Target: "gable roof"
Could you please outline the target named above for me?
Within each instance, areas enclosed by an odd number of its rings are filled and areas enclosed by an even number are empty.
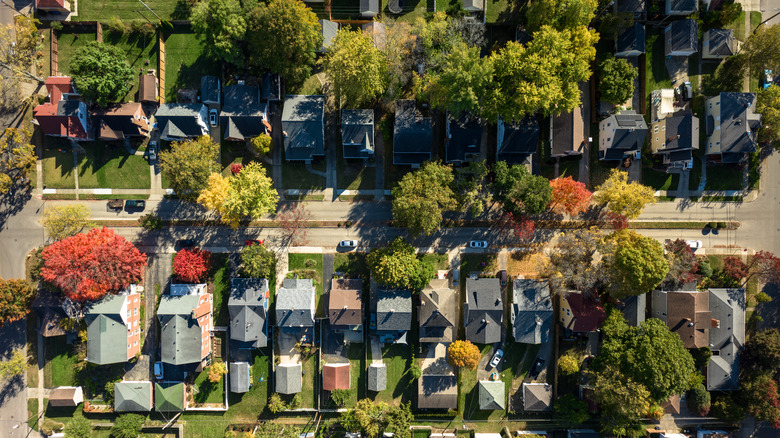
[[[277,393],[286,394],[295,394],[301,392],[302,386],[302,366],[299,364],[281,364],[276,367],[276,374],[275,378],[276,382],[275,388]]]
[[[228,107],[235,107],[239,108],[244,107],[258,105],[260,104],[260,91],[258,87],[244,84],[234,84],[225,87],[224,96],[224,102],[223,106]]]
[[[81,140],[86,140],[91,138],[91,133],[86,131],[87,121],[87,108],[84,102],[76,100],[59,100],[45,103],[34,108],[34,115],[43,133],[47,135],[61,136]],[[52,96],[57,94],[57,88],[53,88]]]
[[[515,279],[512,284],[513,290],[513,303],[511,309],[513,332],[515,342],[534,344],[545,343],[549,341],[553,315],[553,307],[548,282],[526,279]]]
[[[466,339],[481,344],[488,344],[500,341],[503,318],[503,306],[500,280],[496,278],[467,278],[466,283],[466,296],[465,315]]]
[[[698,52],[698,36],[697,23],[692,19],[684,19],[672,22],[667,28],[669,35],[665,44],[667,53],[674,51],[689,51]],[[695,0],[690,0],[694,2],[694,11],[695,9]]]
[[[641,150],[648,132],[648,127],[643,117],[633,111],[625,111],[619,114],[613,114],[599,123],[599,146],[600,158],[604,160],[621,160],[628,153]]]
[[[625,30],[616,40],[616,53],[635,52],[645,53],[645,26],[637,22]]]
[[[503,381],[492,381],[480,380],[478,383],[478,389],[479,409],[484,410],[505,410],[505,385]]]
[[[157,313],[161,328],[161,335],[160,339],[162,362],[177,365],[199,362],[202,358],[202,343],[204,334],[196,319],[192,318],[192,313],[198,306],[200,295],[162,295]]]
[[[457,383],[457,377],[453,375],[432,375],[424,374],[418,379],[417,404],[417,408],[422,409],[457,409],[457,396],[458,392]]]
[[[722,92],[719,96],[721,102],[712,109],[712,102],[717,99],[708,99],[706,103],[707,109],[706,127],[708,136],[719,135],[718,141],[708,141],[706,154],[721,154],[721,162],[728,163],[741,162],[745,154],[756,150],[756,134],[761,122],[761,115],[755,112],[756,93],[744,93]],[[716,129],[717,122],[713,115],[720,117],[719,125],[720,129]]]
[[[708,42],[709,52],[710,55],[723,56],[732,56],[735,52],[735,38],[733,29],[710,29],[705,36],[706,42]]]
[[[360,0],[360,14],[364,17],[373,17],[377,15],[380,11],[379,0]]]
[[[154,397],[155,410],[161,412],[183,412],[186,406],[185,397],[185,387],[183,382],[160,382],[155,384],[155,399]]]
[[[445,149],[446,155],[446,162],[450,163],[455,162],[463,162],[468,160],[470,156],[479,155],[483,129],[483,125],[479,118],[475,117],[465,112],[456,118],[449,113],[446,128],[448,137],[446,143]]]
[[[344,158],[366,158],[372,156],[375,148],[374,141],[374,111],[371,109],[345,109],[341,111],[341,123],[343,154]]]
[[[369,391],[377,392],[382,391],[386,389],[387,371],[385,364],[379,364],[371,363],[368,368],[367,387]]]
[[[395,100],[396,107],[393,143],[393,165],[409,164],[413,165],[420,164],[431,159],[433,143],[433,130],[431,118],[422,114],[417,108],[415,100]]]
[[[361,325],[363,321],[362,302],[361,296],[362,292],[362,279],[333,279],[331,282],[331,291],[329,292],[328,313],[330,324],[336,326]]]
[[[419,337],[419,342],[451,342],[455,340],[455,334],[457,319],[459,295],[456,290],[448,288],[448,279],[434,279],[420,293],[420,305],[418,309]]]
[[[159,94],[158,84],[156,76],[152,74],[143,74],[139,76],[139,92],[138,101],[145,102],[157,103]]]
[[[665,322],[668,328],[679,335],[685,348],[697,348],[708,346],[709,340],[709,333],[712,322],[712,316],[709,310],[709,293],[694,291],[653,291],[651,297],[652,303],[652,316]]]
[[[709,289],[709,308],[713,322],[709,332],[709,346],[714,353],[707,367],[707,390],[735,390],[739,388],[739,353],[745,342],[745,291],[741,289]]]
[[[250,385],[250,368],[248,362],[231,362],[229,365],[229,369],[230,391],[236,393],[244,393],[249,391]]]
[[[584,144],[586,140],[584,133],[584,106],[580,105],[571,111],[557,115],[552,116],[550,141],[553,156],[559,156],[582,153]]]
[[[315,301],[316,292],[313,283],[311,279],[285,279],[282,287],[278,290],[275,304],[276,308],[276,322],[277,326],[286,327],[313,327],[314,323]]]
[[[127,296],[119,294],[108,294],[99,301],[87,305],[85,319],[87,326],[87,353],[88,361],[100,365],[126,362],[128,359],[127,354],[127,333],[131,328],[127,326],[122,312]]]
[[[377,330],[390,331],[406,331],[411,329],[412,317],[412,303],[410,290],[397,290],[379,289],[377,292]]]
[[[200,91],[201,97],[201,101],[205,103],[220,103],[220,95],[221,91],[220,86],[220,80],[215,76],[207,75],[201,76],[201,87]]]
[[[285,160],[311,160],[313,155],[324,155],[324,96],[296,95],[287,95],[283,108],[282,119],[282,127],[284,135]]]
[[[149,121],[141,103],[137,102],[130,102],[121,104],[113,105],[107,108],[97,109],[92,113],[94,123],[98,130],[98,137],[105,140],[119,140],[123,139],[127,136],[142,136],[147,134],[150,128]]]
[[[552,386],[546,383],[522,383],[523,395],[523,409],[527,412],[540,412],[552,410]]]
[[[606,318],[606,313],[600,304],[591,299],[584,297],[582,293],[575,291],[570,291],[565,294],[564,298],[567,302],[571,310],[573,317],[566,328],[575,332],[589,332],[596,331],[600,325]]]
[[[539,124],[536,118],[531,116],[527,116],[518,122],[506,122],[501,118],[498,119],[497,128],[497,161],[505,161],[511,164],[530,164],[531,156],[537,151],[540,137],[540,129]]]
[[[114,412],[147,412],[152,410],[152,382],[146,381],[123,381],[114,383]]]
[[[623,304],[621,311],[625,318],[628,325],[636,327],[645,321],[646,307],[646,298],[647,294],[639,294],[641,295],[627,297],[622,300]]]
[[[341,363],[331,364],[329,363],[324,365],[322,369],[323,390],[330,391],[341,389],[342,390],[346,390],[350,389],[350,363]]]
[[[617,0],[617,12],[622,12],[643,13],[646,11],[646,0]]]
[[[696,0],[666,0],[666,7],[668,11],[675,12],[693,12],[697,10],[697,4]]]
[[[162,103],[155,114],[155,119],[163,137],[176,137],[180,138],[189,137],[195,137],[204,135],[204,127],[198,123],[201,113],[205,111],[205,105],[201,104],[180,104]]]
[[[654,123],[659,129],[654,126],[654,131],[651,135],[651,149],[653,153],[660,154],[669,153],[677,151],[699,149],[699,119],[694,117],[692,113],[676,113],[676,114]]]
[[[228,308],[230,316],[230,339],[245,342],[254,342],[255,349],[267,346],[267,329],[266,325],[269,288],[268,279],[244,278],[232,278],[230,296],[228,302]]]
[[[57,387],[52,390],[48,396],[49,404],[54,407],[74,407],[83,402],[83,389],[79,386],[71,387],[63,386],[61,387]]]

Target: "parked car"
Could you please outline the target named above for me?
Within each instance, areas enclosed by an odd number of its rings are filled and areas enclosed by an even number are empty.
[[[153,141],[149,143],[148,148],[148,158],[150,162],[156,160],[157,152],[157,141]]]
[[[469,242],[469,247],[474,248],[487,248],[488,245],[486,241],[481,241],[473,240]]]
[[[107,205],[109,209],[117,210],[121,210],[123,208],[124,202],[122,199],[112,199],[108,201]]]
[[[497,274],[497,278],[501,279],[500,280],[501,288],[506,287],[507,283],[507,271],[505,270],[500,270]]]
[[[214,127],[218,126],[218,110],[216,109],[213,109],[209,110],[209,122],[212,127]]]
[[[145,207],[145,201],[143,200],[127,200],[125,204],[125,208],[128,209],[136,209],[143,210]]]
[[[193,239],[180,239],[175,242],[175,247],[180,249],[182,248],[186,248],[193,247],[196,245],[196,241]]]
[[[686,245],[687,243],[689,247],[694,250],[701,248],[703,245],[703,244],[701,240],[686,240]]]
[[[761,81],[763,89],[765,89],[769,87],[773,84],[773,70],[769,69],[765,69],[763,74],[761,78]]]
[[[350,249],[355,248],[359,245],[357,240],[343,240],[339,242],[338,247],[341,248]]]
[[[261,240],[245,240],[245,246],[259,245],[263,245],[265,241]]]
[[[155,379],[160,380],[162,380],[164,376],[163,367],[163,363],[159,361],[154,363],[154,371]]]
[[[681,91],[683,100],[691,100],[693,97],[693,91],[692,86],[690,82],[686,81],[681,88]]]
[[[490,367],[494,368],[498,366],[502,359],[504,354],[502,349],[498,349],[493,356],[490,362]]]
[[[461,272],[457,269],[454,269],[452,272],[452,286],[457,286],[459,283],[459,272]]]
[[[532,379],[536,379],[544,367],[545,361],[542,357],[537,357],[533,365],[532,366],[528,376]]]

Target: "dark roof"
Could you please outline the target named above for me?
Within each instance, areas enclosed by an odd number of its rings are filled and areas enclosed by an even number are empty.
[[[379,0],[360,0],[360,12],[362,16],[367,17],[373,17],[377,15],[380,11]]]
[[[238,107],[238,108],[256,105],[260,104],[259,87],[242,84],[233,84],[225,87],[223,107]]]
[[[756,150],[756,138],[755,133],[760,125],[761,116],[755,113],[755,107],[756,93],[747,93],[724,92],[720,94],[720,145],[708,144],[707,154],[722,153],[722,162],[739,162],[745,154]],[[707,134],[711,134],[712,121],[708,116],[707,125]]]
[[[281,98],[281,83],[279,75],[274,73],[263,73],[261,81],[261,100],[263,101],[272,100],[276,99],[277,100]]]
[[[216,103],[220,102],[220,82],[217,77],[208,75],[201,76],[201,88],[200,92],[201,96],[201,101],[205,103]]]
[[[545,383],[523,383],[522,387],[523,393],[523,410],[527,412],[540,412],[552,410],[552,386]]]
[[[617,39],[616,44],[616,53],[636,51],[643,53],[645,52],[645,26],[639,23],[634,23],[634,25],[625,30]]]
[[[386,389],[387,376],[387,370],[385,364],[377,364],[371,363],[368,369],[367,386],[368,390],[375,392],[382,391]]]
[[[619,114],[613,114],[609,117],[601,121],[599,125],[599,148],[602,160],[621,160],[626,153],[641,150],[648,132],[648,128],[643,117],[633,111],[626,111]]]
[[[285,133],[284,139],[285,159],[290,160],[311,160],[313,155],[324,155],[324,96],[300,95],[287,95],[283,108],[282,121],[282,128]]]
[[[697,25],[695,21],[691,19],[684,19],[682,20],[674,21],[668,26],[671,30],[671,36],[669,46],[671,51],[680,51],[693,50],[695,53],[698,49],[698,42]]]
[[[641,295],[628,297],[622,300],[622,306],[621,310],[629,326],[638,326],[645,321],[646,311],[646,294],[639,294]]]
[[[500,284],[500,280],[496,278],[468,278],[466,282],[466,300],[465,315],[466,339],[476,343],[488,344],[500,341],[504,310]]]
[[[709,53],[712,55],[729,56],[734,54],[734,46],[735,38],[733,29],[709,29]]]
[[[515,342],[534,344],[541,344],[549,341],[553,315],[553,305],[550,293],[549,286],[546,281],[541,281],[526,279],[517,279],[512,282],[513,294],[513,303],[511,309],[512,326]]]
[[[133,328],[126,325],[124,316],[121,312],[128,296],[119,294],[108,294],[98,301],[89,303],[86,307],[85,321],[87,325],[88,340],[87,345],[87,360],[98,365],[127,362],[128,349],[127,332]]]
[[[32,304],[32,309],[34,309],[38,315],[39,321],[39,329],[44,337],[65,335],[66,333],[60,324],[60,320],[68,316],[63,308],[65,298],[59,293],[53,292],[45,288],[41,288]]]
[[[155,114],[155,119],[163,137],[194,137],[203,135],[203,129],[202,125],[198,124],[198,117],[205,105],[201,104],[186,104],[164,103],[159,108]]]
[[[160,322],[161,332],[160,339],[162,362],[175,365],[187,364],[200,362],[202,358],[202,339],[203,334],[202,329],[192,317],[192,311],[198,307],[200,295],[163,295],[158,306],[157,315]]]
[[[261,348],[267,346],[267,311],[269,291],[268,279],[244,278],[232,278],[228,308],[231,320],[230,325],[230,339],[245,342],[253,342],[255,348]]]
[[[108,140],[120,140],[127,136],[145,136],[149,129],[148,119],[135,119],[136,112],[140,112],[139,117],[148,117],[141,104],[141,103],[132,102],[114,105],[103,109],[96,109],[92,114],[93,122],[97,128],[97,133],[100,138]]]
[[[584,106],[580,105],[569,112],[556,116],[552,116],[552,128],[551,147],[553,156],[560,156],[577,151],[580,152],[583,142],[587,140],[584,136]]]
[[[657,123],[660,128],[658,133],[654,132],[651,134],[652,138],[652,152],[655,154],[670,154],[682,151],[689,151],[689,154],[676,154],[675,158],[687,156],[691,155],[690,150],[699,148],[699,119],[694,117],[692,113],[678,113],[673,116],[668,117]]]
[[[301,392],[302,386],[302,367],[300,363],[296,364],[283,364],[276,366],[275,381],[275,391],[282,394],[295,394]]]
[[[646,9],[646,0],[617,0],[617,12],[645,13]]]
[[[506,123],[500,117],[497,126],[497,161],[505,161],[511,164],[524,164],[530,161],[530,157],[537,151],[540,137],[540,129],[539,124],[535,117],[528,116],[518,122]]]
[[[278,290],[275,304],[276,310],[276,325],[282,327],[313,327],[314,323],[315,301],[316,292],[311,279],[285,279],[282,287]]]
[[[242,140],[253,138],[267,132],[264,124],[266,107],[264,103],[255,105],[243,106],[238,105],[224,107],[220,115],[220,123],[225,132],[224,138]]]
[[[666,0],[668,8],[673,12],[692,12],[697,10],[697,0]]]
[[[373,156],[374,150],[374,111],[371,109],[345,109],[341,111],[342,121],[341,122],[343,153],[344,158],[367,158]]]
[[[466,113],[462,113],[458,118],[454,118],[449,114],[447,128],[448,138],[446,144],[446,163],[467,161],[468,155],[472,155],[479,154],[483,128],[482,122],[478,118]]]
[[[417,407],[420,409],[457,409],[457,377],[453,375],[430,375],[424,374],[418,380],[418,394]]]
[[[585,297],[579,292],[567,292],[564,297],[571,309],[573,318],[566,328],[574,332],[592,332],[597,330],[600,325],[606,318],[606,313],[600,303],[597,302],[592,299]]]
[[[396,100],[396,108],[393,147],[393,164],[420,164],[431,159],[431,155],[433,143],[433,131],[431,118],[423,115],[417,108],[414,100]]]
[[[345,326],[350,325],[357,326],[362,325],[363,318],[361,294],[362,296],[362,279],[335,279],[331,281],[331,290],[328,294],[328,316],[331,325],[338,326]]]
[[[419,338],[420,342],[453,342],[454,338],[457,320],[459,294],[453,289],[446,287],[448,280],[437,280],[444,283],[434,287],[428,286],[420,292],[420,305],[418,309],[418,318],[420,327]]]
[[[250,385],[250,368],[248,362],[231,362],[229,365],[229,370],[230,392],[239,393],[244,393],[249,391]]]
[[[411,329],[412,317],[412,303],[410,290],[391,290],[379,289],[377,292],[377,330],[388,331],[406,331]]]
[[[323,390],[330,391],[341,389],[346,390],[350,389],[350,363],[337,363],[335,364],[325,364],[322,368]]]

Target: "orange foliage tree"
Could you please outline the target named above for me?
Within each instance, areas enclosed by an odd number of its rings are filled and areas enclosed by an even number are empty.
[[[565,213],[571,216],[575,216],[587,210],[590,204],[592,193],[586,188],[585,184],[574,180],[570,176],[563,178],[556,178],[550,181],[550,185],[552,188],[552,196],[548,208],[555,213],[561,214]]]
[[[478,347],[469,341],[457,340],[450,344],[447,351],[450,365],[457,367],[467,367],[472,370],[476,369],[481,358],[481,353]]]

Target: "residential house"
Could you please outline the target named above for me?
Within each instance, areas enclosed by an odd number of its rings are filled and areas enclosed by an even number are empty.
[[[267,315],[270,295],[269,290],[269,284],[267,279],[246,278],[232,278],[231,287],[228,303],[228,309],[230,316],[230,339],[238,344],[237,348],[262,348],[267,346]]]
[[[664,36],[665,46],[665,56],[689,56],[698,52],[698,30],[697,23],[692,19],[685,19],[674,21],[665,28]],[[689,0],[695,5],[695,0]]]
[[[560,316],[562,325],[566,330],[579,333],[588,332],[595,332],[606,318],[606,313],[601,304],[597,299],[584,296],[580,291],[567,291],[560,299]]]
[[[662,156],[663,162],[668,168],[691,169],[693,165],[693,151],[699,149],[699,119],[691,113],[680,113],[652,123],[651,144],[651,154]]]
[[[532,162],[532,158],[538,149],[540,137],[540,128],[536,117],[528,116],[518,122],[507,123],[499,117],[497,125],[497,161],[504,161],[510,164],[516,164],[530,166]]]
[[[226,86],[224,94],[224,103],[220,117],[220,124],[225,132],[224,139],[231,141],[245,141],[270,131],[270,125],[268,121],[266,104],[260,103],[260,91],[258,87],[246,85],[242,81],[238,84]]]
[[[149,70],[147,74],[143,74],[139,76],[139,82],[138,101],[144,103],[150,103],[155,104],[159,103],[159,81],[154,70]]]
[[[367,385],[368,390],[374,392],[384,391],[386,389],[387,377],[387,370],[384,364],[371,363],[368,368]]]
[[[274,100],[280,100],[282,95],[281,92],[281,82],[280,77],[278,74],[266,72],[261,76],[261,101],[266,102]]]
[[[505,410],[506,406],[505,383],[500,380],[496,381],[480,380],[478,382],[478,392],[479,410]]]
[[[419,331],[419,341],[427,343],[446,343],[453,342],[456,338],[456,333],[459,299],[460,294],[454,289],[448,288],[448,279],[433,279],[420,293],[420,305],[418,309]]]
[[[665,0],[665,11],[666,15],[688,16],[698,11],[698,4],[696,0]]]
[[[709,293],[705,291],[679,291],[675,292],[659,291],[653,291],[651,298],[652,317],[657,318],[665,322],[672,332],[678,333],[684,344],[685,348],[699,348],[708,346],[709,340],[709,331],[712,321],[712,317],[709,308]]]
[[[49,101],[35,107],[33,113],[42,133],[49,136],[63,137],[78,141],[89,141],[93,140],[92,126],[88,116],[86,103],[78,99],[78,95],[71,82],[71,78],[66,76],[50,76],[45,80],[45,85],[49,94]]]
[[[209,134],[208,117],[208,109],[206,105],[198,103],[184,104],[162,103],[155,114],[156,126],[160,133],[160,139],[164,141],[180,141]]]
[[[52,389],[48,397],[49,404],[53,407],[75,407],[84,401],[82,386],[61,386]]]
[[[627,157],[638,158],[636,155],[641,152],[646,136],[648,132],[648,128],[643,116],[633,111],[624,111],[618,114],[613,114],[599,122],[599,159],[607,161],[620,161]]]
[[[201,102],[205,104],[214,104],[219,105],[221,102],[221,84],[220,79],[215,76],[207,75],[201,76],[201,86],[200,90]]]
[[[325,156],[324,137],[324,96],[296,95],[287,95],[282,114],[282,126],[284,138],[284,152],[286,161],[298,161],[311,162],[314,156]]]
[[[57,19],[65,20],[70,15],[71,11],[71,6],[69,0],[36,0],[35,3],[36,10],[40,13],[44,13],[46,18],[50,20]]]
[[[302,391],[302,366],[299,362],[294,364],[288,363],[284,363],[276,366],[275,379],[275,392],[282,394],[296,394]]]
[[[446,132],[446,143],[445,147],[446,157],[446,162],[459,164],[470,161],[479,161],[480,157],[480,148],[483,130],[483,124],[479,118],[473,116],[468,113],[463,113],[455,119],[452,114],[448,113],[447,117]]]
[[[553,318],[553,306],[548,282],[528,279],[515,279],[512,284],[513,294],[513,301],[511,309],[511,320],[515,342],[530,344],[542,344],[550,341],[550,334]]]
[[[187,408],[186,393],[186,388],[183,382],[160,382],[155,383],[154,398],[154,402],[155,410],[159,412],[182,412]]]
[[[463,9],[468,12],[482,12],[484,8],[484,0],[462,0],[463,4]]]
[[[85,319],[87,326],[87,361],[99,365],[103,365],[126,362],[140,352],[140,295],[136,289],[136,285],[132,284],[123,291],[117,294],[108,294],[99,301],[87,305]]]
[[[618,36],[616,40],[615,53],[615,57],[635,57],[645,53],[646,38],[644,25],[638,23],[635,23]]]
[[[92,114],[92,120],[97,129],[96,135],[98,139],[108,141],[124,140],[129,137],[144,137],[148,135],[151,129],[151,125],[149,119],[149,115],[140,102],[132,102],[130,103],[117,104],[109,107],[96,109]]]
[[[523,405],[523,410],[526,412],[546,412],[552,410],[552,386],[546,383],[522,383]]]
[[[457,409],[457,401],[458,395],[457,378],[454,374],[450,375],[428,374],[424,373],[418,380],[417,403],[417,409]]]
[[[345,109],[341,111],[341,123],[343,154],[344,159],[364,159],[373,158],[375,149],[374,138],[374,111],[371,109]]]
[[[320,19],[319,21],[323,38],[323,45],[320,47],[319,52],[325,52],[329,46],[332,40],[336,35],[338,33],[339,27],[338,23],[325,19]]]
[[[396,100],[396,107],[393,144],[393,165],[411,165],[415,167],[431,159],[433,143],[433,130],[431,118],[420,110],[414,100]]]
[[[190,285],[171,284],[170,293],[161,297],[157,312],[161,331],[160,340],[161,360],[164,364],[175,365],[183,365],[200,363],[211,354],[211,331],[213,327],[213,304],[212,295],[208,292],[206,284]]]
[[[761,115],[755,112],[756,93],[721,92],[718,96],[708,98],[705,103],[707,143],[705,153],[708,159],[725,163],[741,163],[745,158],[746,154],[756,151],[757,142],[756,138],[757,132],[761,124]]]
[[[711,29],[704,32],[702,46],[702,59],[723,59],[733,55],[739,51],[739,41],[735,38],[733,29]]]
[[[574,155],[582,155],[586,144],[587,139],[584,134],[584,106],[581,105],[576,108],[573,111],[551,116],[550,131],[551,157],[564,157]],[[580,84],[581,90],[584,85]]]
[[[480,344],[490,344],[503,341],[502,336],[504,328],[503,318],[504,308],[501,286],[499,278],[468,278],[466,282],[466,297],[464,311],[464,322],[466,333],[465,337],[469,341]]]
[[[342,390],[350,390],[350,363],[346,362],[347,363],[328,363],[322,366],[322,374],[323,390],[327,391]]]
[[[614,5],[614,13],[632,13],[635,19],[642,19],[646,13],[647,9],[646,0],[617,0]]]
[[[373,43],[376,48],[380,50],[384,50],[386,46],[386,28],[384,23],[379,22],[375,21],[370,22],[362,25],[361,27],[363,32],[371,36]]]
[[[360,0],[360,13],[362,17],[370,18],[374,17],[378,15],[380,11],[380,4],[379,0]]]
[[[363,279],[333,279],[331,282],[331,289],[329,293],[328,307],[329,329],[335,332],[344,334],[346,341],[363,343],[363,314],[362,297]]]
[[[244,393],[248,392],[251,386],[250,367],[247,362],[230,362],[229,367],[229,374],[228,372],[229,380],[230,392],[237,393]]]
[[[66,318],[76,318],[79,313],[78,309],[69,298],[64,297],[59,293],[52,292],[46,288],[41,288],[31,306],[37,315],[38,323],[38,330],[42,337],[48,337],[63,336],[67,334],[60,322]]]
[[[637,327],[646,320],[646,300],[647,294],[642,294],[635,296],[630,296],[622,299],[620,304],[616,307],[622,312],[627,324],[630,326]]]
[[[152,410],[153,404],[153,399],[152,382],[148,381],[123,381],[114,383],[114,412],[148,412]]]
[[[311,279],[285,279],[282,287],[278,290],[275,304],[276,310],[276,324],[281,331],[294,332],[301,330],[313,329],[314,325],[314,317],[316,308],[315,303],[316,292],[313,283]]]
[[[396,343],[407,344],[407,334],[412,325],[412,302],[410,290],[397,290],[380,287],[377,292],[376,313],[376,333],[381,343]]]

